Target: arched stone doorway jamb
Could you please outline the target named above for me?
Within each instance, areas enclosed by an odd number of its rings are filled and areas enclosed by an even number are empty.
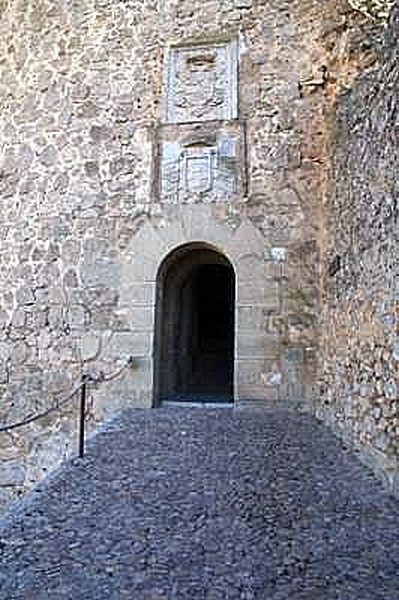
[[[265,257],[265,240],[257,228],[246,219],[235,229],[218,220],[211,205],[186,205],[174,208],[171,218],[156,227],[148,219],[130,242],[125,252],[122,268],[122,278],[119,305],[119,311],[130,333],[126,332],[124,343],[130,346],[132,354],[138,357],[136,373],[130,382],[135,395],[141,394],[148,406],[153,405],[155,312],[156,306],[156,283],[158,271],[165,258],[180,246],[198,243],[208,245],[224,255],[233,266],[236,276],[234,387],[234,401],[270,399],[270,389],[265,388],[263,373],[276,368],[274,358],[265,351],[267,344],[264,323],[265,311],[279,311],[278,296],[275,292],[275,283],[269,275],[267,261]]]

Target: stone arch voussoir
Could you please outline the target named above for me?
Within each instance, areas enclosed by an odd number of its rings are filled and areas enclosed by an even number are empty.
[[[262,327],[258,321],[262,312],[259,308],[270,303],[267,281],[263,275],[266,271],[264,262],[265,244],[262,234],[249,220],[243,220],[236,230],[217,219],[211,205],[188,205],[177,208],[172,219],[155,225],[148,219],[130,242],[125,252],[122,268],[122,276],[119,308],[133,336],[140,330],[142,353],[139,368],[148,370],[145,380],[153,382],[156,290],[157,274],[162,263],[169,254],[181,246],[189,244],[203,244],[215,249],[227,258],[236,273],[236,298],[235,373],[234,394],[235,400],[262,399],[266,393],[262,375],[270,367],[263,351],[264,343]]]

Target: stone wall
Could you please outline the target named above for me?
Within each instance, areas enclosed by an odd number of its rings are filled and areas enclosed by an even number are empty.
[[[152,406],[156,274],[165,257],[179,246],[191,242],[208,244],[228,257],[237,274],[236,336],[234,393],[237,401],[283,402],[294,399],[309,405],[314,399],[318,350],[320,302],[320,255],[323,248],[324,207],[331,99],[335,96],[334,59],[344,47],[354,18],[344,0],[271,0],[267,2],[235,0],[36,0],[9,0],[0,4],[0,192],[2,200],[0,258],[0,361],[1,423],[11,423],[54,404],[68,392],[83,371],[114,373],[133,354],[135,366],[110,383],[92,387],[88,419],[91,430],[121,406]],[[0,502],[7,503],[70,453],[76,443],[74,405],[56,415],[0,436]]]
[[[324,268],[324,301],[321,350],[322,402],[317,410],[318,414],[358,446],[364,459],[387,479],[392,488],[399,492],[399,407],[397,382],[399,351],[398,328],[398,207],[399,138],[398,131],[399,107],[398,97],[399,81],[399,9],[398,5],[392,16],[383,51],[374,67],[359,77],[350,90],[338,100],[331,174],[331,193],[328,208],[330,245]]]

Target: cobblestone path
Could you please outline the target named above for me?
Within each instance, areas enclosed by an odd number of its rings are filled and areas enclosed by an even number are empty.
[[[251,600],[399,600],[399,503],[386,495],[368,470],[319,423],[309,416],[292,412],[193,408],[166,408],[154,411],[126,411],[92,440],[87,457],[82,461],[74,460],[32,495],[0,532],[0,600],[117,600],[121,599],[154,600]]]

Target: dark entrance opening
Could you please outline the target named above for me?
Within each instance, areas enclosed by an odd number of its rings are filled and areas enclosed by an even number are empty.
[[[234,270],[228,259],[214,249],[198,245],[188,245],[180,248],[167,257],[161,267],[158,275],[155,344],[155,392],[157,402],[164,400],[171,400],[217,402],[233,400],[234,363],[234,327],[235,279]]]

